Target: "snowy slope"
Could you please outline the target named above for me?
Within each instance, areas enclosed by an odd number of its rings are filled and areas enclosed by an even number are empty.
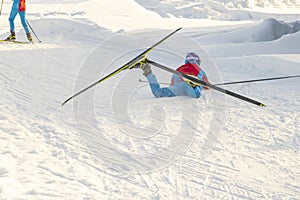
[[[279,1],[275,0],[263,0],[265,1],[257,0],[236,0],[232,1],[224,0],[135,0],[139,3],[145,7],[158,13],[164,17],[168,17],[199,18],[223,20],[255,20],[265,18],[273,18],[289,20],[299,18],[299,14],[300,2],[297,0],[285,0]]]
[[[215,34],[201,35],[199,33],[201,39],[200,43],[203,44],[209,43],[212,41],[219,43],[237,43],[254,42],[273,41],[278,39],[284,36],[289,38],[289,34],[295,34],[300,30],[298,21],[294,22],[288,23],[274,19],[267,19],[260,23],[249,26],[245,28],[238,28],[224,33],[216,32]]]
[[[102,0],[100,4],[94,0],[62,1],[28,0],[28,18],[43,42],[35,45],[25,45],[4,43],[0,44],[0,147],[0,199],[156,199],[299,199],[300,173],[299,169],[300,159],[300,102],[299,79],[294,79],[227,86],[228,89],[263,102],[267,107],[261,108],[220,94],[214,91],[206,91],[200,99],[192,99],[185,97],[155,99],[146,84],[138,82],[139,78],[144,79],[140,70],[125,71],[100,84],[62,107],[61,103],[72,94],[114,70],[170,32],[179,25],[186,27],[149,54],[150,58],[174,68],[182,63],[184,54],[192,49],[202,56],[202,65],[213,83],[300,74],[299,44],[300,36],[297,27],[297,14],[288,21],[266,20],[255,22],[234,22],[176,18],[164,19],[158,15],[160,8],[149,11],[133,1],[118,0],[114,1]],[[8,33],[7,20],[10,2],[4,2],[4,13],[0,18],[0,35],[3,39]],[[171,74],[152,68],[161,82],[168,82]],[[16,18],[18,40],[25,40],[24,32]],[[150,22],[144,26],[143,21]]]

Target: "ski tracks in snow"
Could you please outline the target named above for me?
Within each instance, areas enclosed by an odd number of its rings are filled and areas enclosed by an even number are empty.
[[[299,184],[299,119],[299,91],[295,90],[298,84],[295,79],[291,85],[286,81],[243,85],[226,87],[229,89],[260,100],[267,104],[266,108],[256,107],[229,97],[224,101],[212,101],[211,92],[204,92],[206,99],[192,100],[185,97],[165,99],[156,99],[152,97],[148,87],[137,82],[141,73],[132,72],[132,84],[136,84],[137,92],[124,102],[127,106],[126,115],[116,118],[114,111],[111,107],[112,87],[126,91],[117,97],[123,97],[130,91],[128,86],[113,87],[122,77],[117,75],[113,80],[105,82],[96,90],[95,111],[96,119],[95,133],[103,133],[106,140],[94,141],[95,151],[101,155],[103,149],[114,150],[115,154],[106,156],[107,160],[97,159],[85,145],[79,132],[81,127],[75,124],[76,102],[60,107],[61,102],[71,94],[83,61],[89,54],[93,42],[103,40],[96,37],[86,43],[82,34],[77,42],[72,41],[74,34],[69,41],[52,45],[44,44],[33,46],[0,46],[2,50],[11,49],[1,52],[0,90],[3,95],[0,101],[0,198],[45,199],[53,198],[62,199],[78,198],[83,199],[147,199],[155,200],[164,199],[245,199],[298,198]],[[263,64],[272,63],[273,58],[263,57],[263,63],[252,60],[257,56],[237,58],[219,58],[224,68],[219,71],[229,80],[269,74],[278,75],[276,65],[258,69]],[[140,167],[151,167],[147,172],[138,170],[127,174],[117,173],[121,170],[134,169],[124,165],[107,167],[107,162],[114,162],[120,157]],[[138,160],[136,155],[145,155],[162,150],[175,156],[161,168],[150,169],[165,158],[159,154],[147,160]],[[221,134],[204,135],[216,124],[222,128]],[[173,138],[179,139],[172,147],[188,144],[183,150],[169,147]],[[192,104],[196,107],[187,107],[187,112],[182,116],[183,111],[177,108],[185,104]],[[224,121],[214,120],[215,114],[221,115],[220,110],[225,113]],[[84,114],[81,122],[87,125],[95,125]],[[139,129],[135,127],[147,127],[150,123],[161,129]],[[121,102],[115,101],[116,109],[120,108]],[[287,69],[295,72],[296,64]],[[177,137],[181,126],[184,134]],[[65,21],[49,21],[63,25]],[[195,108],[199,109],[197,115],[189,114],[195,112]],[[204,145],[205,141],[213,142],[209,145]],[[193,140],[185,140],[191,135]],[[106,37],[108,33],[100,32]],[[126,135],[123,131],[129,130]],[[72,26],[68,31],[72,32]]]

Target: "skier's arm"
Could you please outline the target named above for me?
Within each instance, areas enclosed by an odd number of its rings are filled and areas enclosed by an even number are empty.
[[[207,77],[206,73],[202,70],[200,74],[198,76],[200,79],[207,83],[209,83],[208,77]],[[209,88],[210,87],[204,86],[203,85],[203,89],[208,90]]]

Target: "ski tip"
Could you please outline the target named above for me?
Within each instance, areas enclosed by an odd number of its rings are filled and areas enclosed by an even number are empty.
[[[63,106],[69,101],[67,100],[65,101],[60,105]]]
[[[266,107],[266,105],[262,103],[258,106],[265,107]]]
[[[72,99],[76,96],[78,95],[79,94],[75,95],[71,97],[70,97],[64,101],[61,105],[62,106],[63,106]]]

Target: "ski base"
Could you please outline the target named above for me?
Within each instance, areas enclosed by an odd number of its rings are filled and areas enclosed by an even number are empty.
[[[127,69],[132,69],[135,65],[136,64],[141,62],[145,62],[146,58],[146,55],[151,51],[157,46],[166,40],[180,30],[182,29],[180,28],[177,29],[166,36],[153,45],[147,49],[131,60],[127,63],[116,70],[112,72],[106,76],[97,81],[89,86],[83,89],[67,99],[60,105],[63,106],[69,101],[75,97],[79,95],[89,89],[100,83],[123,71]]]
[[[30,41],[26,42],[28,41],[23,41],[11,40],[13,41],[7,40],[0,40],[1,43],[9,43],[24,44],[33,44],[33,42],[28,42]]]

